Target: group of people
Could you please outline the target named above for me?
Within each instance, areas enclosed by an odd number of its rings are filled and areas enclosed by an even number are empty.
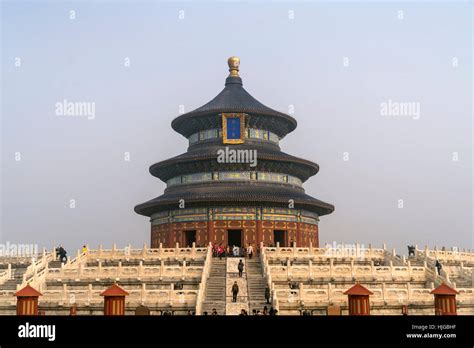
[[[224,246],[221,244],[216,244],[212,246],[212,253],[214,257],[220,257],[218,258],[227,257],[247,257],[251,259],[255,253],[254,248],[251,244],[246,247],[240,247],[236,245],[230,246]],[[259,251],[257,247],[257,255]]]
[[[254,309],[252,311],[252,315],[258,315],[256,316],[262,315],[266,316],[267,315],[273,316],[277,315],[278,310],[272,307],[271,306],[269,311],[267,306],[264,306],[263,311],[258,310]],[[248,310],[242,309],[240,315],[242,316],[249,315],[247,311]]]
[[[67,253],[65,249],[64,249],[62,245],[61,245],[55,249],[56,253],[56,259],[60,259],[58,260],[64,263],[67,262]]]
[[[213,308],[210,315],[214,315],[216,316],[218,315],[217,310],[216,308]],[[207,311],[205,311],[204,310],[203,315],[209,315]]]
[[[62,245],[59,245],[59,246],[55,248],[56,255],[56,259],[64,263],[68,262],[67,261],[67,252]],[[82,250],[81,248],[81,253],[86,253],[88,250],[86,245],[83,245]]]

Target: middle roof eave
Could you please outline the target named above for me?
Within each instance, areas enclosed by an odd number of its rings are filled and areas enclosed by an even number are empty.
[[[190,167],[189,172],[186,168],[187,165],[191,167],[201,164],[203,168],[207,168],[211,171],[224,171],[232,165],[219,164],[219,168],[217,168],[217,150],[222,147],[210,147],[203,149],[199,149],[199,151],[190,151],[163,161],[153,164],[149,169],[150,174],[164,181],[166,181],[172,177],[180,175],[195,173]],[[310,177],[314,175],[319,171],[319,167],[316,163],[290,155],[280,151],[273,151],[267,148],[258,149],[257,156],[257,166],[254,168],[249,168],[249,170],[262,170],[262,163],[271,162],[276,165],[281,164],[281,167],[287,168],[288,171],[291,167],[291,172],[284,172],[282,173],[298,176],[304,182]],[[236,149],[245,149],[246,145],[232,145]],[[215,161],[215,165],[211,164]]]

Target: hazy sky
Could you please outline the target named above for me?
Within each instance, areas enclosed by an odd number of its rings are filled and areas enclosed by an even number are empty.
[[[114,241],[117,245],[150,243],[149,219],[133,212],[133,206],[162,194],[165,184],[148,174],[149,165],[187,151],[187,140],[172,130],[170,124],[183,104],[187,112],[211,100],[224,87],[228,56],[239,55],[244,87],[263,104],[286,113],[292,104],[299,127],[280,142],[283,151],[318,163],[321,171],[305,184],[306,193],[335,205],[335,212],[320,219],[320,244],[328,242],[387,244],[405,252],[407,243],[473,248],[472,162],[472,2],[409,3],[345,2],[284,3],[158,2],[57,1],[45,2],[3,1],[2,6],[1,98],[2,174],[0,242],[37,243],[42,247],[62,243],[71,252],[85,243],[110,246]],[[57,116],[55,104],[64,101],[95,103],[95,116]],[[410,115],[383,115],[380,103],[415,103]],[[130,153],[130,161],[123,160],[126,152]],[[76,208],[69,207],[73,198]]]

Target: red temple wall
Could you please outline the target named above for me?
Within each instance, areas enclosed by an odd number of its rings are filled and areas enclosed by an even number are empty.
[[[175,247],[176,243],[184,246],[185,240],[185,231],[196,231],[196,246],[205,246],[210,242],[224,245],[228,245],[228,239],[227,230],[241,230],[243,246],[251,244],[255,246],[263,242],[265,246],[274,245],[274,230],[281,230],[286,231],[285,242],[286,246],[290,245],[292,241],[296,242],[296,245],[300,247],[309,247],[311,241],[313,247],[319,247],[319,233],[317,225],[298,222],[272,221],[267,220],[219,220],[215,221],[180,222],[155,225],[151,227],[151,248],[157,248],[161,242],[164,247]]]

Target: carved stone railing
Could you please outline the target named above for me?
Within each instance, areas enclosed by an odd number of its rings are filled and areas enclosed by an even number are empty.
[[[194,246],[190,248],[179,247],[178,242],[175,248],[163,248],[160,242],[160,247],[149,249],[146,245],[141,249],[133,249],[130,245],[119,250],[114,243],[111,249],[103,249],[101,245],[98,250],[89,250],[87,254],[89,259],[104,259],[108,260],[139,259],[147,260],[152,259],[165,259],[169,258],[180,259],[206,259],[207,247],[202,247],[198,248]]]
[[[23,275],[23,279],[22,283],[17,285],[17,289],[23,288],[26,284],[30,284],[31,286],[40,288],[44,282],[45,277],[48,271],[48,266],[49,262],[55,260],[55,252],[54,250],[48,253],[44,249],[42,256],[39,260],[32,260],[32,263],[28,267],[26,271]]]
[[[367,249],[357,243],[352,247],[348,247],[334,248],[330,247],[324,248],[314,248],[310,245],[308,248],[292,247],[280,247],[277,242],[277,247],[261,247],[262,253],[266,254],[267,258],[280,259],[325,259],[332,258],[365,259],[367,260],[376,259],[380,260],[385,258],[386,249],[381,248],[373,248],[369,245]]]
[[[124,289],[130,294],[126,298],[126,307],[134,309],[137,305],[144,304],[150,306],[177,307],[182,306],[191,307],[195,307],[199,289],[174,290],[171,285],[169,289],[154,289],[148,290],[143,283],[141,289]],[[49,303],[66,306],[74,304],[81,306],[95,305],[103,303],[104,300],[100,293],[106,289],[93,289],[91,283],[87,289],[70,289],[65,283],[62,289],[54,290],[43,290],[42,295],[39,299],[40,305],[45,305]],[[0,296],[0,306],[9,305],[15,305],[17,299],[9,294],[9,296]]]
[[[263,248],[263,243],[261,243],[260,250],[261,250],[260,255],[260,260],[265,278],[266,285],[270,288],[271,298],[271,305],[272,305],[274,309],[279,310],[277,296],[275,291],[274,286],[272,275],[270,270],[269,261],[267,255],[267,248]]]
[[[132,278],[141,279],[152,278],[161,280],[165,277],[179,279],[183,280],[187,278],[200,278],[203,271],[203,267],[197,266],[187,266],[185,260],[182,266],[165,266],[163,261],[160,266],[144,266],[141,260],[139,266],[122,266],[120,261],[118,266],[103,266],[99,260],[99,265],[91,267],[84,266],[81,262],[77,267],[66,267],[55,269],[50,269],[47,275],[47,279],[63,280],[72,279],[76,280],[101,279],[105,278],[118,280],[121,278]]]
[[[283,304],[298,307],[301,305],[310,306],[347,305],[347,295],[343,294],[350,286],[343,288],[335,288],[330,284],[325,288],[312,288],[306,289],[301,283],[298,289],[277,289],[275,290],[279,305]],[[432,289],[422,288],[411,288],[408,284],[406,288],[393,288],[387,287],[384,283],[381,288],[368,288],[374,293],[370,297],[371,305],[380,305],[384,306],[391,305],[424,304],[433,304],[434,300],[433,294],[431,294]],[[474,305],[474,289],[456,289],[460,292],[457,298],[458,303]]]
[[[205,298],[205,294],[207,283],[208,278],[209,278],[212,259],[212,247],[210,244],[207,249],[206,257],[203,269],[202,270],[201,281],[199,285],[198,296],[197,295],[196,306],[196,315],[201,315],[202,313],[202,308],[203,302]]]
[[[308,265],[277,266],[273,265],[268,265],[268,260],[264,261],[265,266],[264,269],[271,277],[273,282],[278,281],[292,281],[296,280],[309,281],[315,280],[338,281],[354,281],[358,280],[375,281],[427,281],[426,267],[411,266],[408,261],[407,266],[395,266],[391,264],[388,266],[375,266],[372,260],[369,265],[356,265],[352,259],[348,264],[338,265],[334,265],[332,258],[327,264],[323,265],[318,264],[314,265],[310,260]]]
[[[12,278],[12,271],[11,264],[8,264],[7,269],[0,271],[0,284],[1,284],[8,280]]]
[[[441,263],[446,262],[463,262],[466,264],[474,264],[474,252],[470,251],[464,251],[466,250],[461,251],[454,248],[451,250],[440,250],[436,247],[434,250],[430,250],[426,245],[424,249],[419,249],[416,246],[416,257],[423,259],[439,260]]]

